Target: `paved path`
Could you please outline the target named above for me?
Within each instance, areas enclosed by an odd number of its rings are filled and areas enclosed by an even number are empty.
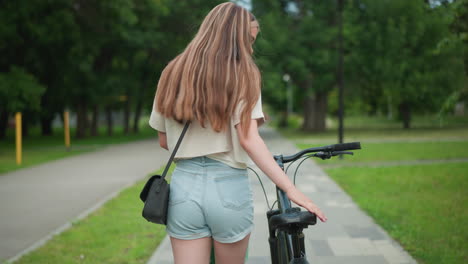
[[[63,159],[5,174],[0,175],[0,263],[5,260],[14,258],[37,247],[53,234],[65,229],[70,225],[69,221],[82,217],[96,208],[119,191],[164,165],[168,158],[168,153],[159,147],[156,139],[125,144],[109,146],[99,151]]]
[[[329,220],[324,224],[320,223],[305,230],[306,240],[306,246],[309,262],[317,264],[399,264],[416,263],[399,245],[388,236],[384,230],[374,223],[372,219],[359,209],[347,194],[338,186],[312,161],[303,162],[296,182],[300,189],[315,201],[325,213]],[[270,263],[267,235],[267,226],[265,213],[267,209],[263,193],[256,177],[251,172],[251,181],[254,192],[255,214],[255,228],[252,234],[250,243],[248,264],[265,264]],[[269,128],[262,128],[262,135],[270,149],[274,153],[292,154],[297,151],[294,145]],[[166,264],[173,263],[171,248],[167,236],[147,264]],[[265,175],[260,174],[266,188],[270,203],[274,200],[274,187]]]

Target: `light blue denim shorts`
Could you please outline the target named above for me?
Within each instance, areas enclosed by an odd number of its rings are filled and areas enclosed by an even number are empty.
[[[241,240],[253,230],[253,198],[246,169],[233,168],[221,162],[205,157],[197,157],[177,161],[175,169],[171,177],[167,227],[166,231],[170,236],[178,239],[189,240],[207,237],[211,237],[215,240],[222,243],[233,243]]]

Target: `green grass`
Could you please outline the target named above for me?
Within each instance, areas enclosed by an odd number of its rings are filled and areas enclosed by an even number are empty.
[[[431,128],[447,128],[466,127],[468,124],[468,116],[461,117],[453,116],[448,116],[441,118],[435,114],[428,114],[424,115],[418,114],[420,115],[414,115],[411,123],[411,127],[416,129]],[[389,120],[386,116],[375,116],[355,115],[350,116],[345,116],[345,126],[351,128],[359,128],[363,127],[376,129],[377,128],[389,128],[402,129],[402,122],[398,120],[394,119]],[[329,126],[333,128],[338,128],[338,122],[337,118],[331,118],[328,122]]]
[[[433,116],[417,116],[411,129],[402,129],[400,122],[379,117],[354,116],[345,118],[344,139],[347,141],[392,140],[392,141],[405,140],[435,140],[458,139],[468,140],[468,117],[448,117],[441,127],[437,118]],[[289,120],[290,128],[279,129],[280,133],[292,140],[299,143],[336,143],[338,139],[337,119],[327,119],[327,131],[314,133],[301,131],[302,117],[294,116]]]
[[[327,169],[326,172],[367,212],[393,237],[399,241],[405,249],[421,263],[453,264],[468,263],[468,212],[467,208],[468,200],[468,163],[458,163],[454,164],[442,164],[392,167],[388,168],[343,168]]]
[[[429,141],[425,142],[405,142],[383,143],[366,143],[365,141],[361,142],[362,150],[354,150],[354,156],[345,156],[344,160],[340,160],[336,158],[324,161],[319,161],[320,164],[346,164],[358,162],[373,162],[396,161],[419,160],[447,159],[462,158],[468,158],[468,141],[439,142],[433,142]],[[318,144],[297,144],[300,149],[322,146]]]
[[[468,116],[457,117],[455,116],[448,116],[441,119],[436,115],[426,114],[428,115],[414,115],[410,126],[415,129],[434,128],[447,128],[468,127]],[[344,123],[346,128],[355,128],[380,129],[385,128],[402,129],[402,122],[395,119],[388,119],[384,116],[349,115],[345,117]],[[293,114],[288,117],[288,123],[289,127],[295,129],[300,127],[303,121],[303,115]],[[338,128],[338,120],[336,117],[328,115],[326,122],[327,128],[334,129]],[[273,123],[277,125],[278,118],[273,117]]]
[[[71,228],[54,237],[43,246],[23,257],[16,263],[20,264],[37,263],[57,264],[68,263],[87,263],[91,264],[114,263],[139,264],[146,263],[165,235],[165,227],[147,222],[141,215],[143,204],[139,199],[139,194],[146,180],[146,179],[120,192],[118,196],[109,201],[97,210],[84,219],[74,222]]]
[[[360,141],[363,149],[354,151],[355,156],[346,156],[344,160],[335,159],[324,161],[318,161],[319,165],[330,164],[338,167],[324,169],[354,200],[364,210],[411,254],[419,263],[430,264],[442,264],[468,263],[468,209],[468,162],[410,165],[386,167],[380,166],[388,162],[414,162],[425,160],[468,158],[468,118],[448,118],[442,121],[426,116],[416,118],[413,128],[408,130],[402,129],[399,122],[389,121],[384,118],[354,117],[345,119],[345,142]],[[329,130],[322,133],[307,133],[299,131],[298,126],[301,122],[294,119],[290,128],[279,130],[282,134],[296,143],[299,149],[337,143],[336,120],[328,120]],[[339,164],[348,166],[340,168]],[[356,165],[360,167],[348,167]]]
[[[103,129],[98,136],[81,139],[71,138],[71,149],[67,150],[64,145],[63,130],[59,129],[55,130],[53,136],[46,137],[40,136],[39,131],[35,130],[31,131],[31,135],[23,140],[23,156],[21,165],[16,164],[15,138],[10,130],[6,139],[0,141],[0,174],[18,169],[27,167],[62,158],[97,150],[109,144],[117,144],[154,137],[156,133],[153,129],[148,126],[144,126],[138,134],[132,134],[125,135],[121,128],[116,128],[112,136],[108,136]]]
[[[439,141],[440,140],[468,140],[468,127],[446,128],[415,128],[407,130],[399,128],[345,128],[344,133],[344,142],[359,141],[374,141],[378,140],[383,141],[408,141],[431,140]],[[337,129],[329,129],[325,132],[312,133],[310,132],[305,132],[295,129],[279,129],[280,133],[286,137],[296,142],[332,143],[336,143],[338,140],[338,133]]]

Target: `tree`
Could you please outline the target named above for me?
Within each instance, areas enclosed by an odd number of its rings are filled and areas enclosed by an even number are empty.
[[[25,70],[18,67],[12,66],[9,72],[5,73],[0,73],[0,139],[4,139],[5,135],[8,118],[12,113],[19,112],[26,110],[40,110],[40,99],[45,90],[45,87],[38,83],[35,77],[25,71]]]
[[[262,30],[265,34],[264,41],[259,41],[258,56],[269,55],[262,59],[262,66],[267,68],[264,78],[271,79],[267,84],[276,79],[276,84],[271,82],[270,87],[265,85],[266,90],[276,90],[283,86],[276,76],[270,77],[270,72],[288,73],[299,91],[295,92],[301,102],[304,117],[303,130],[308,131],[322,131],[326,129],[325,122],[327,111],[327,102],[328,94],[336,84],[335,72],[337,57],[336,47],[337,35],[336,19],[337,11],[335,1],[284,1],[274,2],[263,0],[253,1],[253,11],[259,17]],[[277,101],[285,102],[285,97],[281,96]],[[273,94],[282,94],[277,92]]]
[[[450,26],[451,29],[461,43],[460,48],[462,54],[464,65],[465,81],[468,76],[468,0],[458,0],[452,5],[454,10],[454,18]],[[460,87],[460,88],[454,95],[454,101],[463,101],[468,102],[468,86],[466,80],[465,85]]]
[[[461,72],[463,66],[458,58],[457,43],[448,41],[452,37],[447,27],[450,20],[450,13],[445,5],[433,7],[422,1],[386,0],[378,1],[362,0],[353,2],[351,7],[354,13],[349,13],[350,21],[354,26],[352,33],[348,35],[351,44],[348,62],[353,65],[351,74],[355,87],[359,87],[361,96],[371,105],[372,111],[397,109],[404,128],[410,128],[412,112],[418,111],[438,110],[445,99],[462,84],[463,80]]]
[[[0,16],[2,20],[0,28],[0,37],[5,45],[0,45],[0,51],[2,55],[0,61],[0,72],[7,73],[13,65],[20,68],[25,72],[34,76],[37,81],[46,89],[41,98],[41,110],[39,117],[41,121],[43,135],[52,134],[51,125],[55,113],[63,109],[64,101],[64,95],[63,91],[65,73],[68,69],[69,61],[68,51],[71,44],[75,42],[74,33],[75,29],[73,21],[69,11],[72,2],[68,0],[41,1],[37,0],[19,0],[17,1],[0,1]]]
[[[137,44],[130,60],[132,69],[138,69],[135,72],[135,79],[139,84],[136,89],[132,89],[129,95],[135,105],[132,130],[137,132],[139,118],[144,109],[151,109],[155,93],[157,79],[160,73],[170,60],[183,50],[195,34],[204,17],[214,6],[223,2],[219,0],[215,0],[167,1],[162,4],[156,5],[154,1],[150,0],[140,1],[140,7],[135,9],[139,18],[139,22],[135,26],[135,35],[141,36],[141,41]],[[158,17],[157,21],[154,16]]]
[[[112,112],[124,109],[124,132],[137,131],[140,117],[144,109],[150,109],[153,100],[158,74],[173,57],[180,53],[194,35],[196,27],[211,8],[223,1],[215,0],[207,1],[131,0],[96,1],[78,0],[19,0],[17,1],[0,1],[0,37],[2,41],[0,45],[0,75],[10,74],[10,68],[14,66],[31,75],[44,90],[39,99],[41,104],[40,113],[37,108],[24,110],[30,111],[40,119],[44,135],[52,133],[52,121],[56,114],[69,107],[77,112],[77,137],[96,135],[98,130],[98,113],[103,110],[106,112],[109,135],[113,130]],[[6,111],[2,110],[2,123],[6,124]],[[133,112],[133,125],[130,123]],[[89,112],[93,115],[89,121]]]

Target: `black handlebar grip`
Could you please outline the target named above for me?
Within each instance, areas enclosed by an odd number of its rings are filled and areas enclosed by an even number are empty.
[[[349,143],[346,143],[333,145],[333,150],[336,151],[341,151],[350,150],[361,149],[361,147],[360,142],[353,142]]]

